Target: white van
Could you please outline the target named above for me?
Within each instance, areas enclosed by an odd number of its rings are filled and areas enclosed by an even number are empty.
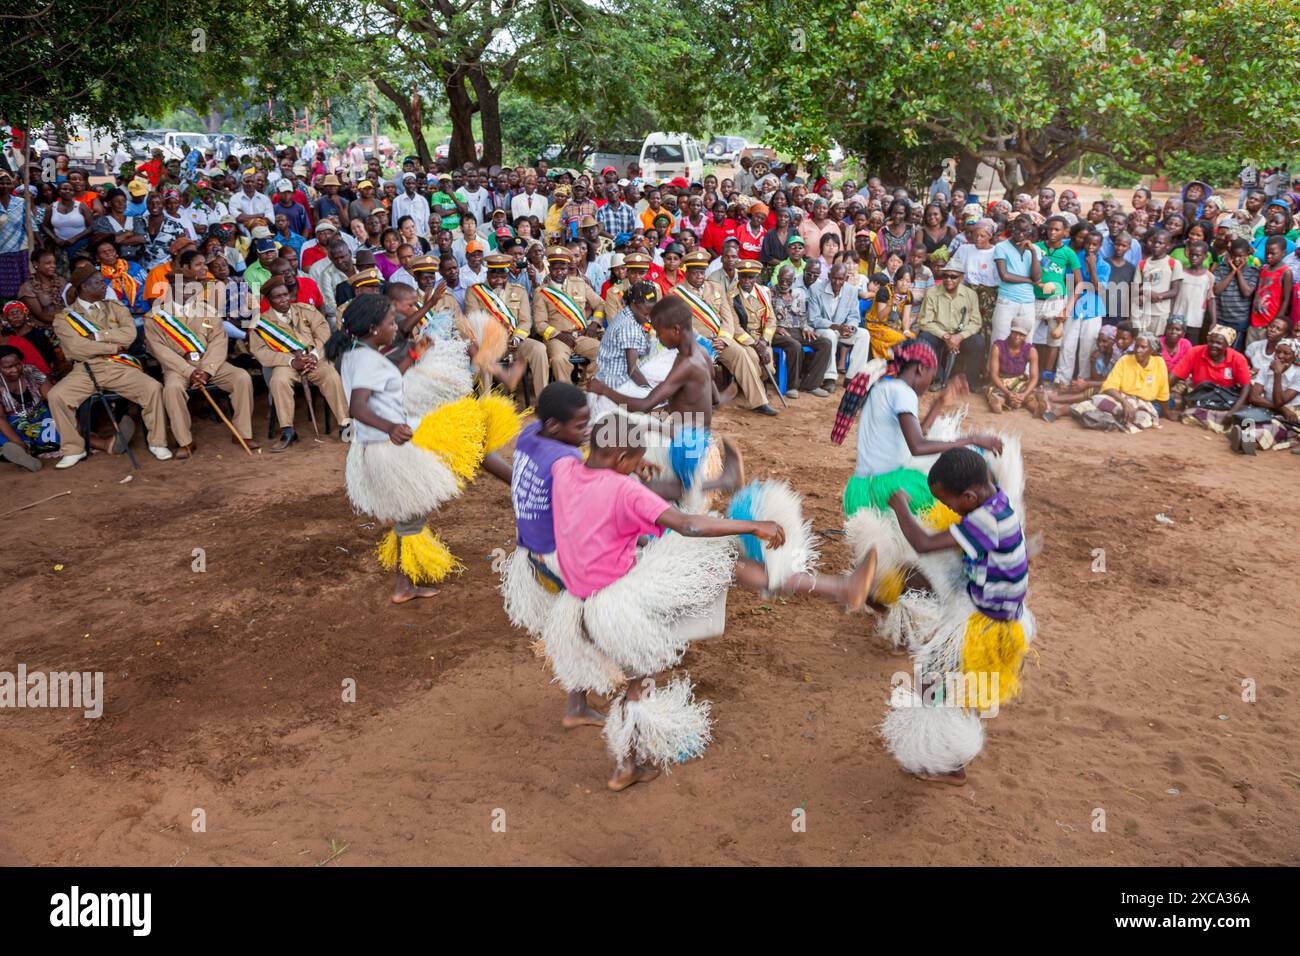
[[[641,148],[639,164],[642,171],[642,177],[649,182],[659,183],[681,176],[689,182],[702,181],[704,168],[702,152],[692,136],[682,133],[654,132],[647,136]]]

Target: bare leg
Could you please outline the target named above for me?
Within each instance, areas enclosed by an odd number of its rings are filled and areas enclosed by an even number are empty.
[[[793,574],[776,592],[783,594],[813,594],[844,605],[851,610],[858,610],[863,606],[875,575],[877,560],[877,553],[873,547],[852,571],[836,576],[822,576],[806,573]],[[742,586],[755,591],[764,591],[768,589],[767,570],[759,563],[741,558],[736,564],[736,582]]]
[[[589,705],[586,691],[573,691],[568,694],[565,712],[562,723],[566,730],[581,726],[603,726],[605,716]]]
[[[486,455],[481,466],[483,470],[505,483],[510,484],[512,477],[511,464],[495,452],[491,452]]]
[[[659,770],[654,767],[635,764],[634,752],[629,752],[618,761],[607,784],[608,789],[616,792],[624,790],[640,782],[648,782],[659,775]],[[626,695],[626,701],[638,701],[646,678],[637,677],[629,680]],[[627,706],[624,702],[617,706]]]

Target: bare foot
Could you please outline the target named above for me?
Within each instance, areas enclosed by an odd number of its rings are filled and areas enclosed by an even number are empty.
[[[967,782],[966,769],[962,768],[954,772],[945,774],[914,773],[913,775],[922,781],[944,784],[952,786],[963,786]]]
[[[607,783],[608,789],[615,792],[620,792],[640,782],[649,782],[658,776],[660,772],[657,768],[625,763],[619,765]]]
[[[603,726],[606,716],[588,705],[584,704],[581,710],[574,711],[570,710],[566,712],[562,720],[562,724],[565,729],[571,729],[584,726]]]
[[[432,598],[439,593],[437,589],[429,587],[409,586],[395,590],[390,602],[395,605],[399,605],[415,599],[421,599]]]

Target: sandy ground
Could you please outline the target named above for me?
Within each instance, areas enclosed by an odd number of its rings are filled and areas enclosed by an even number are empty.
[[[1294,742],[1300,711],[1300,636],[1289,601],[1265,583],[1299,555],[1300,518],[1288,504],[1300,460],[1284,452],[1234,458],[1221,438],[1177,425],[1130,438],[1085,433],[1066,420],[1049,426],[1019,415],[999,420],[1026,436],[1029,523],[1047,537],[1030,592],[1042,631],[1023,695],[990,724],[987,747],[962,790],[919,783],[900,772],[877,738],[892,673],[908,666],[873,639],[871,621],[804,599],[766,601],[733,590],[727,636],[694,646],[684,664],[716,711],[716,741],[703,758],[617,796],[602,787],[609,763],[597,730],[561,730],[562,694],[503,615],[488,555],[512,539],[507,489],[485,476],[432,522],[467,567],[436,599],[393,610],[386,600],[390,583],[369,553],[379,531],[349,511],[342,489],[343,446],[308,439],[288,456],[234,454],[216,423],[198,422],[199,455],[187,462],[153,462],[125,485],[126,460],[96,456],[70,472],[0,473],[6,507],[68,489],[73,495],[7,517],[0,565],[6,585],[0,669],[105,671],[107,701],[100,721],[54,710],[2,711],[7,769],[0,784],[0,864],[617,864],[1300,864],[1300,767]],[[746,452],[753,474],[789,477],[819,530],[841,526],[840,494],[853,454],[828,442],[833,404],[806,396],[773,423],[727,408],[718,423]],[[842,538],[826,539],[824,567],[842,569],[848,558]],[[206,549],[206,573],[192,571],[193,548]],[[356,680],[357,703],[341,701],[344,679]],[[1093,573],[1095,548],[1106,549],[1106,573]],[[1242,680],[1254,680],[1257,702],[1242,701]],[[207,832],[192,831],[194,810],[203,810]],[[806,832],[794,832],[795,808],[805,810]]]

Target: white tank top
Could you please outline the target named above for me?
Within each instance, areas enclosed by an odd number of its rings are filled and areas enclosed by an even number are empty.
[[[57,203],[50,207],[50,221],[52,230],[60,241],[67,241],[85,230],[85,223],[79,203],[75,204],[73,210],[66,214],[60,212]]]

